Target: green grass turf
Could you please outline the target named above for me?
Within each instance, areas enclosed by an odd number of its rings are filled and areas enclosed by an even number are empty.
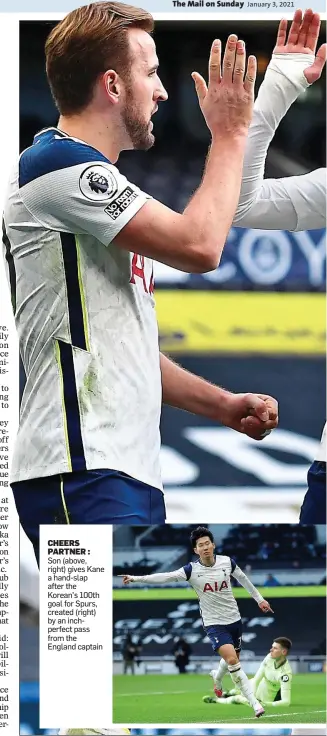
[[[172,599],[198,599],[191,587],[177,588],[149,588],[147,589],[131,587],[113,590],[113,600],[124,600],[128,601],[135,600],[148,600],[153,599],[157,600]],[[274,588],[259,588],[261,594],[269,600],[273,598],[288,597],[326,597],[326,586],[318,586],[298,586],[290,587],[282,586]],[[236,598],[244,598],[249,597],[248,592],[242,588],[233,588],[233,593]]]
[[[290,724],[299,723],[324,723],[326,719],[326,679],[324,674],[303,674],[294,676],[292,691],[292,705],[288,708],[266,708],[266,714],[260,720],[254,719],[252,709],[248,706],[208,704],[202,702],[202,695],[212,694],[212,681],[210,675],[176,675],[118,675],[114,676],[114,723],[120,723],[134,725],[145,723],[151,724],[200,723],[211,724],[230,723],[251,725],[255,723],[274,725],[278,723]],[[229,677],[225,677],[223,684],[225,689],[233,688],[233,684]]]

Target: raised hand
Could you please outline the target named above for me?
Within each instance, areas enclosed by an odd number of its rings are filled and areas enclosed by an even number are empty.
[[[209,72],[208,85],[200,74],[193,72],[192,77],[195,83],[200,107],[213,138],[217,137],[246,135],[252,118],[254,95],[254,87],[256,76],[256,60],[255,56],[250,56],[246,65],[245,43],[232,34],[228,38],[221,68],[221,43],[218,39],[213,42],[209,60]]]
[[[281,19],[278,30],[276,45],[273,54],[315,54],[315,61],[303,71],[309,85],[313,83],[319,79],[325,65],[327,56],[327,45],[323,44],[316,52],[321,22],[319,14],[310,9],[305,11],[304,16],[300,10],[295,11],[289,32],[287,34],[287,19]]]

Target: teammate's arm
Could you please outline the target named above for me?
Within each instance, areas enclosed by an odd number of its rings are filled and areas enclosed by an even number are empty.
[[[245,588],[258,604],[260,608],[263,612],[273,612],[271,608],[269,603],[267,602],[245,574],[236,564],[234,560],[231,560],[232,568],[231,575]]]
[[[152,584],[163,584],[171,582],[184,582],[188,579],[183,567],[179,569],[174,571],[163,573],[157,573],[146,575],[141,576],[133,575],[121,575],[117,576],[123,578],[123,584],[128,585],[126,584],[137,582]]]
[[[290,706],[291,702],[291,688],[292,680],[291,675],[283,675],[281,679],[280,686],[280,691],[281,695],[280,700],[272,701],[265,701],[264,704],[265,705],[273,707],[286,707]]]
[[[326,223],[326,169],[318,169],[308,174],[278,179],[264,179],[265,161],[269,145],[280,122],[293,102],[306,88],[320,77],[326,59],[326,45],[322,46],[315,55],[320,26],[320,18],[310,10],[306,11],[302,21],[302,13],[299,9],[294,16],[290,31],[287,38],[287,21],[282,20],[279,26],[276,46],[255,103],[252,123],[250,127],[245,156],[240,201],[232,224],[243,227],[296,230],[325,227]]]
[[[235,430],[246,434],[254,439],[260,440],[272,429],[278,425],[278,405],[275,399],[265,395],[257,394],[233,394],[185,370],[161,353],[160,358],[160,363],[162,379],[163,402],[167,404],[186,411],[209,418]]]

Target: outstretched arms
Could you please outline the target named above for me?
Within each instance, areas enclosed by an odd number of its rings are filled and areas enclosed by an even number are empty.
[[[187,581],[186,574],[183,567],[179,569],[174,571],[163,573],[157,573],[146,575],[141,576],[127,575],[120,575],[123,579],[123,584],[125,585],[136,582],[139,582],[151,584],[163,584],[171,582],[183,582]]]

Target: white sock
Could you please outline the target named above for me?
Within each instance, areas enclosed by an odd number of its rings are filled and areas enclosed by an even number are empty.
[[[242,693],[253,709],[257,708],[259,704],[253,693],[253,691],[250,682],[245,673],[241,668],[240,662],[235,665],[228,666],[228,668],[231,678],[236,686],[240,689]]]
[[[228,670],[228,666],[224,659],[221,659],[218,666],[218,669],[212,671],[212,675],[214,679],[215,683],[215,685],[218,689],[222,689],[222,681],[223,677],[227,674]]]

